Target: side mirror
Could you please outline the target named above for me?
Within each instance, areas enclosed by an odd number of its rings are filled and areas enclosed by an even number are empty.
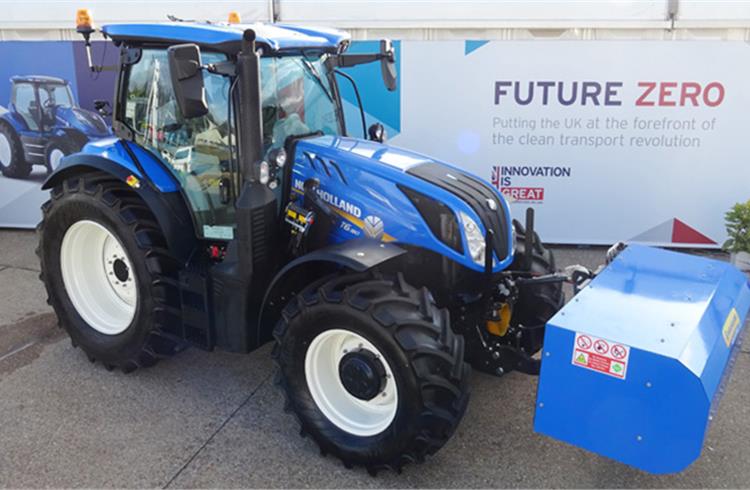
[[[94,107],[97,112],[103,117],[108,117],[112,115],[111,106],[109,100],[104,100],[98,99],[94,101]]]
[[[380,54],[382,55],[381,62],[381,70],[384,83],[386,87],[389,91],[394,91],[396,87],[397,76],[395,62],[395,52],[393,48],[392,43],[389,39],[384,39],[380,41]]]
[[[174,45],[167,49],[171,80],[177,104],[183,117],[189,119],[202,116],[208,113],[208,107],[206,102],[200,50],[198,46],[194,44]]]
[[[373,123],[368,129],[368,135],[370,140],[382,143],[386,141],[386,132],[384,126],[380,123]]]

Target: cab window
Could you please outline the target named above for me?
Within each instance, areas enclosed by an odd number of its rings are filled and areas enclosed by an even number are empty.
[[[144,49],[140,61],[130,67],[125,93],[123,121],[134,132],[136,142],[162,160],[180,182],[186,194],[195,217],[198,233],[206,238],[219,239],[231,239],[234,235],[234,208],[229,197],[231,182],[231,144],[230,125],[228,121],[228,102],[230,81],[223,76],[204,72],[205,93],[209,111],[205,116],[189,119],[183,118],[177,105],[171,82],[166,49]],[[221,62],[226,59],[223,54],[204,52],[202,58],[204,64]]]
[[[283,146],[287,137],[315,132],[332,135],[341,134],[335,98],[327,76],[327,70],[324,63],[326,55],[316,56],[291,55],[280,57],[265,57],[261,59],[262,105],[264,146],[265,151]]]
[[[53,84],[39,85],[39,96],[42,107],[48,106],[65,107],[73,107],[74,105],[70,91],[67,85]]]

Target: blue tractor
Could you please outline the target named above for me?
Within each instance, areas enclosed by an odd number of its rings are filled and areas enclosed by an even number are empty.
[[[0,171],[5,177],[24,178],[29,176],[34,165],[44,165],[50,173],[57,168],[63,156],[78,152],[89,140],[111,136],[111,131],[103,119],[99,114],[78,107],[67,81],[56,77],[36,75],[32,76],[15,76],[11,78],[11,97],[8,110],[0,114]]]
[[[593,435],[602,446],[609,431],[591,431],[589,421],[609,413],[599,402],[567,407],[572,391],[565,379],[574,376],[607,403],[624,404],[622,397],[605,395],[643,381],[650,357],[633,333],[628,344],[604,350],[596,329],[614,325],[619,311],[611,298],[636,298],[632,307],[682,311],[679,331],[687,334],[704,327],[709,333],[692,339],[720,339],[720,321],[732,310],[738,322],[744,320],[750,301],[746,278],[730,266],[654,249],[614,247],[610,253],[611,265],[598,274],[577,266],[557,273],[553,256],[533,231],[533,213],[527,213],[526,226],[512,219],[507,201],[491,185],[456,166],[385,144],[382,126],[375,124],[360,138],[347,136],[338,82],[349,81],[341,68],[379,62],[386,87],[396,88],[394,50],[387,40],[372,54],[348,54],[349,36],[341,31],[298,26],[175,21],[167,23],[106,25],[101,31],[120,51],[113,119],[114,137],[86,144],[82,152],[67,157],[43,185],[52,192],[39,227],[41,274],[52,305],[73,343],[106,368],[130,372],[171,356],[187,345],[247,353],[271,341],[286,406],[323,452],[373,472],[421,461],[447,443],[465,412],[469,398],[469,365],[497,377],[514,370],[532,374],[555,367],[542,383],[546,405],[538,428],[585,447]],[[597,318],[586,318],[585,302],[576,303],[577,322],[555,322],[565,311],[562,284],[567,281],[583,292],[596,287]],[[714,374],[724,374],[743,325],[733,323],[721,355],[711,358]],[[646,460],[664,452],[644,428]],[[694,280],[703,288],[682,310],[679,302]],[[79,30],[87,40],[93,31],[87,12],[79,14]],[[690,324],[703,306],[713,311],[700,326]],[[638,423],[665,412],[651,408],[629,422]],[[651,276],[670,278],[656,295]],[[697,357],[725,344],[713,343],[693,351]],[[618,323],[605,337],[612,343],[623,332]],[[636,465],[640,462],[596,447],[591,448]],[[552,338],[552,347],[539,356],[545,336]],[[572,357],[575,341],[587,349]],[[687,260],[696,261],[687,274],[681,265]]]

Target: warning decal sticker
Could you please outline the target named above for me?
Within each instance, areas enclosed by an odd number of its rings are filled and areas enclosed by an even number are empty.
[[[625,379],[629,360],[630,347],[619,343],[613,343],[597,337],[580,333],[576,333],[573,350],[572,364],[581,367],[606,374],[621,379]]]

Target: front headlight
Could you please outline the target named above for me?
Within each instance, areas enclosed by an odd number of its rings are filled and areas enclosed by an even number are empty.
[[[484,265],[486,246],[485,239],[478,224],[469,216],[466,213],[459,211],[459,214],[469,250],[470,255],[473,261],[480,265]]]

